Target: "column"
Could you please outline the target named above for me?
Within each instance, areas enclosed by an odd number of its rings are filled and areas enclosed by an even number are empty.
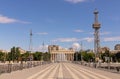
[[[74,52],[72,55],[72,61],[74,61]]]
[[[67,62],[67,54],[65,52],[65,59]]]
[[[56,60],[56,52],[55,54],[55,62]]]
[[[68,53],[66,54],[67,56],[67,62],[68,60]]]
[[[51,52],[51,62],[53,59],[53,54]]]
[[[55,62],[55,54],[53,54],[53,59]]]
[[[70,61],[70,57],[68,53],[68,61]]]
[[[72,59],[72,54],[70,52],[70,62]]]

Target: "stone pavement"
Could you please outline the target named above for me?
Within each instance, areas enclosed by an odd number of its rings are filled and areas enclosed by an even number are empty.
[[[11,73],[7,73],[0,75],[0,79],[120,79],[120,74],[113,73],[97,69],[83,66],[77,64],[71,63],[50,63],[52,64],[48,64],[35,67],[27,69],[16,71]]]

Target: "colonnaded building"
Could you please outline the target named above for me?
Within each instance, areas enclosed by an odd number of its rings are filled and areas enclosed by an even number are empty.
[[[74,59],[74,55],[75,51],[71,48],[72,49],[66,49],[61,47],[57,45],[49,45],[48,48],[49,53],[50,51],[51,57],[51,61],[55,62],[56,61],[73,61]]]

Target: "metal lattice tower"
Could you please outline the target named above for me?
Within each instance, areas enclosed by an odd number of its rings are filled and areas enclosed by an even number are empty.
[[[44,40],[42,45],[43,47],[42,51],[44,54],[45,50],[44,52],[45,48],[44,45],[45,47]]]
[[[83,43],[81,42],[80,46],[81,44],[81,51],[83,51]]]
[[[99,12],[95,9],[94,13],[95,17],[95,21],[93,25],[93,29],[95,29],[94,34],[94,49],[95,55],[97,58],[99,54],[100,44],[100,40],[99,35],[100,23],[98,21],[98,14]]]
[[[33,33],[32,35],[32,30],[30,30],[30,41],[29,48],[30,54],[32,51],[32,37]]]

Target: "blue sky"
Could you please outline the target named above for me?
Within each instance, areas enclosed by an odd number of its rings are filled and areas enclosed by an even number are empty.
[[[94,28],[93,30],[92,25],[94,22],[94,16],[93,12],[95,8],[97,8],[99,12],[99,21],[101,24],[100,32],[101,46],[107,46],[111,49],[114,49],[114,45],[118,43],[119,43],[120,37],[120,8],[119,10],[120,4],[120,0],[0,0],[0,37],[1,35],[0,44],[0,49],[9,50],[11,47],[16,46],[20,47],[26,50],[30,49],[29,48],[29,33],[32,28],[33,34],[33,41],[32,39],[34,51],[35,50],[40,50],[41,46],[44,40],[45,45],[56,44],[66,48],[72,47],[73,43],[81,43],[82,40],[84,50],[85,49],[93,49],[94,46],[93,41],[93,36]]]

